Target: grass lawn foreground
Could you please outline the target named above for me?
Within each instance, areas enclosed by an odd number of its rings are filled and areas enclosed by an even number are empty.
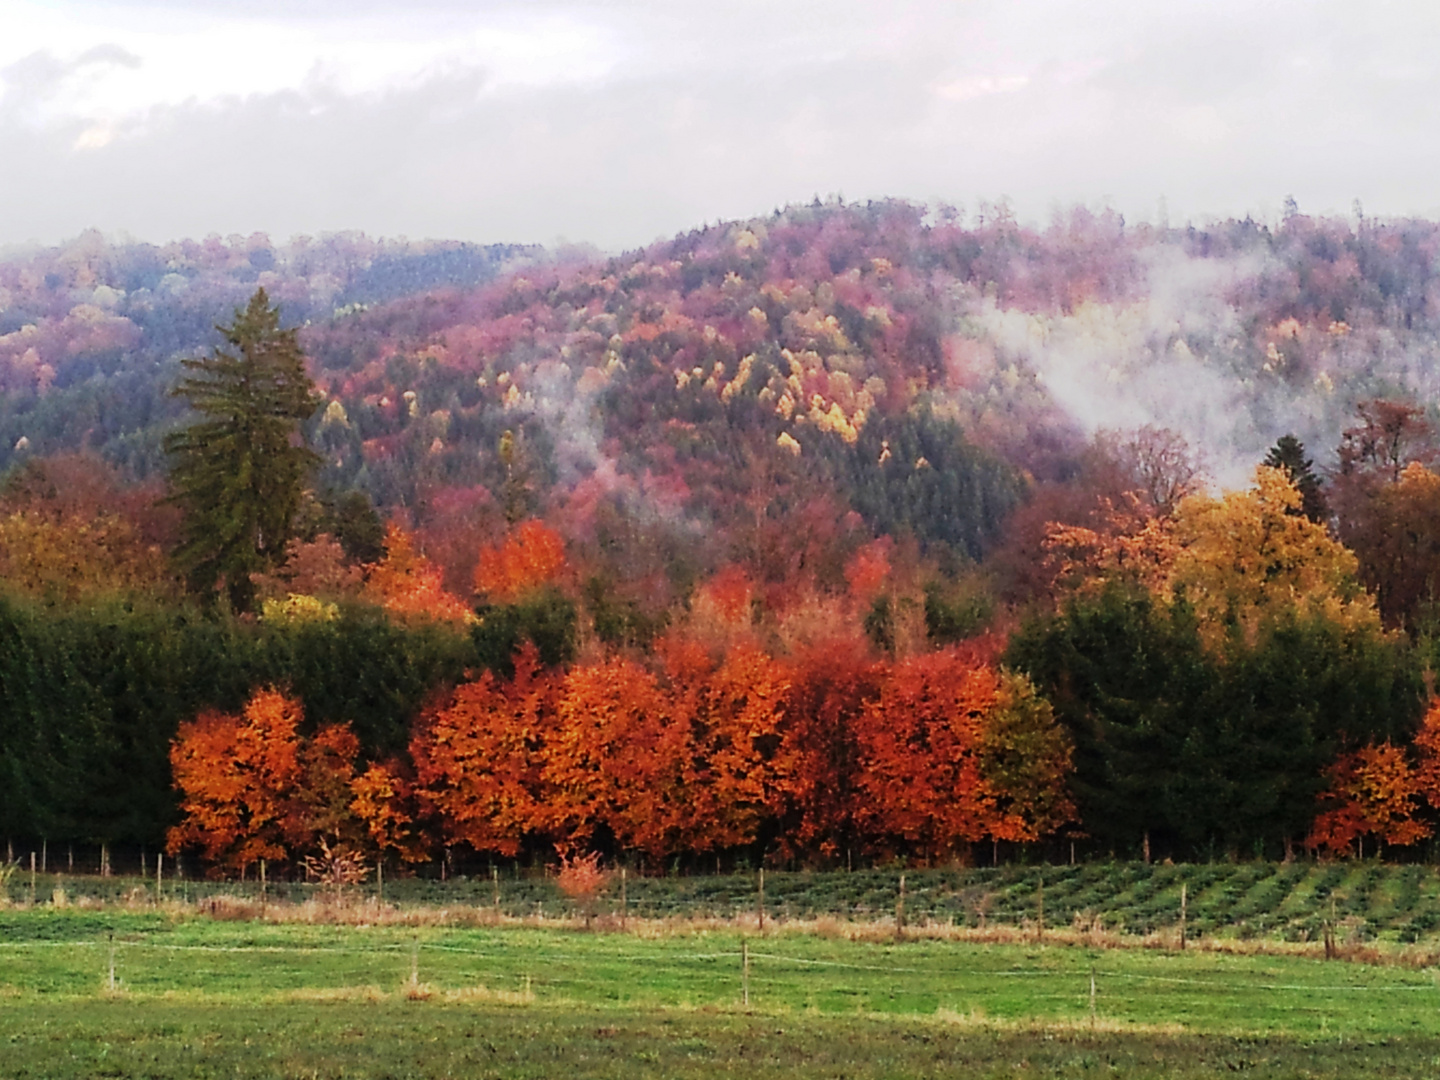
[[[863,940],[783,928],[743,937],[735,928],[676,928],[638,922],[625,934],[545,927],[221,921],[173,909],[35,907],[0,910],[0,1075],[7,1077],[479,1077],[814,1076],[1198,1076],[1240,1070],[1259,1076],[1440,1076],[1440,984],[1434,968],[1333,962],[1271,953],[979,943],[919,937],[898,942],[876,933]]]

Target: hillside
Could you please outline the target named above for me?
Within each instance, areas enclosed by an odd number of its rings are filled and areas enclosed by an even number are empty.
[[[156,248],[87,237],[1,261],[0,622],[0,823],[22,836],[155,844],[186,810],[192,820],[169,841],[233,869],[314,849],[313,807],[330,798],[340,834],[400,859],[538,857],[573,846],[666,859],[968,859],[971,845],[1140,856],[1418,850],[1440,822],[1440,703],[1430,695],[1440,633],[1440,448],[1435,429],[1440,224],[1288,217],[1273,229],[1248,220],[1164,230],[1076,209],[1035,230],[993,207],[973,221],[898,202],[795,206],[761,219],[719,224],[610,259],[503,246],[234,238]],[[167,562],[180,510],[165,502],[161,438],[184,418],[170,391],[181,365],[258,285],[300,330],[321,402],[304,431],[322,462],[290,536],[255,578],[255,603],[231,613]],[[195,824],[230,739],[255,739],[289,757],[290,834],[264,839]]]
[[[1403,393],[1426,401],[1435,388],[1437,309],[1432,265],[1440,231],[1434,223],[1320,220],[1293,213],[1275,230],[1244,220],[1166,231],[1076,209],[1042,230],[1020,227],[1000,209],[967,224],[897,203],[793,207],[765,218],[712,226],[619,258],[554,262],[517,247],[392,244],[346,235],[273,247],[263,236],[154,246],[107,244],[97,236],[0,262],[0,469],[24,456],[86,446],[144,477],[162,467],[157,436],[180,415],[167,393],[178,358],[212,343],[211,328],[260,283],[304,331],[318,381],[333,403],[314,420],[311,434],[328,459],[321,486],[366,489],[381,508],[404,506],[421,528],[483,518],[482,505],[563,516],[576,537],[593,532],[600,505],[714,539],[710,564],[777,544],[765,523],[859,512],[870,534],[910,534],[975,559],[993,545],[1002,519],[1033,484],[1070,479],[1093,430],[1153,424],[1181,432],[1216,480],[1238,484],[1279,435],[1293,431],[1325,462],[1359,399]],[[506,429],[520,437],[523,482],[507,484],[496,447]],[[494,276],[516,258],[533,264]]]
[[[92,230],[57,248],[13,251],[0,257],[0,469],[15,462],[19,440],[31,456],[78,448],[96,451],[142,478],[164,467],[158,448],[160,433],[178,420],[182,410],[167,394],[178,375],[177,358],[201,351],[217,340],[213,329],[261,285],[282,303],[291,325],[331,319],[341,312],[435,289],[475,286],[513,263],[537,257],[538,249],[509,245],[376,241],[359,234],[341,234],[274,245],[264,234],[181,241],[160,246],[124,240],[109,241]]]

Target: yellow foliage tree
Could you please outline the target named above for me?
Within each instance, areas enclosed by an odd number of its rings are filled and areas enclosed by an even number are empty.
[[[1168,590],[1172,597],[1182,596],[1194,607],[1206,644],[1217,645],[1236,629],[1252,641],[1257,631],[1282,613],[1301,606],[1349,628],[1380,627],[1374,603],[1359,582],[1356,557],[1300,512],[1302,496],[1285,471],[1259,466],[1253,488],[1213,497],[1195,494],[1182,501],[1175,513],[1175,537],[1179,548],[1169,575]]]
[[[144,543],[134,526],[119,516],[101,513],[87,519],[77,516],[56,519],[36,512],[20,511],[0,517],[0,576],[9,584],[48,601],[73,601],[103,593],[125,593],[163,588],[165,563],[161,551]]]

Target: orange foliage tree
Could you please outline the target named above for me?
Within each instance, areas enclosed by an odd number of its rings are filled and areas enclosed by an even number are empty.
[[[1421,778],[1403,750],[1387,741],[1342,755],[1328,771],[1332,785],[1321,801],[1329,806],[1317,816],[1305,845],[1311,849],[1323,849],[1332,854],[1363,856],[1365,837],[1372,837],[1380,844],[1407,845],[1430,835],[1430,827],[1415,817],[1423,793]]]
[[[1386,741],[1343,755],[1329,768],[1330,787],[1320,798],[1321,812],[1317,815],[1306,843],[1313,850],[1319,849],[1335,855],[1363,854],[1365,838],[1372,838],[1380,844],[1405,845],[1432,835],[1432,825],[1418,817],[1425,803],[1431,811],[1440,810],[1440,698],[1432,695],[1422,723],[1412,742],[1410,754]]]
[[[512,856],[519,852],[522,839],[544,816],[540,752],[555,721],[555,684],[541,669],[537,651],[529,643],[516,655],[513,679],[501,681],[488,671],[477,681],[459,686],[445,706],[422,716],[410,745],[419,803],[439,818],[445,842],[465,844],[477,851]]]
[[[856,731],[860,757],[858,818],[863,830],[881,848],[909,847],[922,858],[937,859],[960,854],[965,846],[989,835],[995,803],[983,775],[979,750],[985,714],[998,702],[998,674],[987,665],[977,665],[961,651],[953,649],[916,657],[898,663],[883,681],[879,697],[862,712]]]
[[[1416,756],[1416,779],[1420,794],[1432,810],[1440,810],[1440,698],[1432,694],[1420,727],[1412,742]]]
[[[390,614],[402,620],[432,620],[467,623],[474,616],[465,604],[444,589],[441,570],[417,550],[412,535],[398,523],[392,522],[386,527],[386,557],[378,563],[369,565],[364,590],[366,596],[383,607]]]
[[[753,645],[745,642],[732,646],[718,663],[697,643],[672,639],[664,648],[669,718],[653,774],[655,813],[637,835],[637,841],[648,850],[708,852],[754,843],[764,822],[781,808],[796,770],[795,750],[783,740],[783,707],[788,685],[782,666]]]
[[[340,840],[349,833],[349,785],[358,743],[346,724],[323,728],[308,740],[298,733],[304,717],[299,702],[273,689],[256,690],[239,716],[209,710],[181,726],[169,753],[175,782],[180,791],[183,820],[168,832],[167,847],[173,854],[186,847],[198,847],[211,865],[241,871],[262,859],[287,862],[306,850],[323,834]]]
[[[494,602],[507,604],[556,579],[565,567],[565,547],[560,535],[540,521],[532,519],[517,525],[501,544],[482,549],[475,573],[475,590]]]
[[[562,847],[594,844],[598,830],[607,829],[619,844],[639,847],[659,856],[654,842],[664,832],[653,827],[664,818],[664,793],[658,782],[658,765],[668,745],[667,703],[654,676],[634,662],[618,657],[574,668],[563,681],[558,704],[558,722],[545,747],[542,771],[546,793],[543,809],[545,827]]]
[[[882,681],[879,696],[862,711],[856,731],[859,755],[857,816],[862,829],[882,849],[908,848],[922,858],[966,857],[968,845],[982,839],[1032,841],[1074,817],[1066,788],[1072,748],[1049,708],[1022,677],[998,671],[973,645],[911,658],[896,665]]]
[[[1134,493],[1127,493],[1119,504],[1103,498],[1090,525],[1048,523],[1043,544],[1045,570],[1050,580],[1066,589],[1087,589],[1115,580],[1138,583],[1156,593],[1169,578],[1178,550],[1172,518],[1153,515]]]
[[[429,858],[432,846],[418,802],[414,781],[400,761],[376,762],[349,783],[353,798],[349,808],[367,831],[371,842],[381,854],[393,853],[404,863],[421,863]]]

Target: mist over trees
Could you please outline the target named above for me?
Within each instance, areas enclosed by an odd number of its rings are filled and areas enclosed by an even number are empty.
[[[471,856],[540,858],[560,844],[661,859],[938,860],[1056,849],[1175,858],[1357,852],[1380,843],[1423,855],[1440,797],[1429,740],[1440,537],[1435,414],[1438,225],[1305,217],[1166,230],[1076,209],[1035,230],[992,206],[971,217],[897,202],[805,205],[699,230],[622,256],[558,261],[530,248],[387,244],[352,235],[275,246],[261,236],[151,247],[86,237],[0,262],[0,602],[9,632],[0,646],[0,831],[65,840],[199,844],[195,821],[245,821],[217,768],[265,729],[293,755],[256,798],[289,819],[262,837],[236,832],[210,854],[233,870],[260,856],[299,862],[322,838],[406,863],[454,846]],[[245,514],[235,468],[193,411],[204,387],[182,381],[263,355],[285,369],[268,439],[251,463],[280,477]],[[702,834],[675,807],[703,803],[713,829]],[[196,603],[224,575],[228,604]]]

